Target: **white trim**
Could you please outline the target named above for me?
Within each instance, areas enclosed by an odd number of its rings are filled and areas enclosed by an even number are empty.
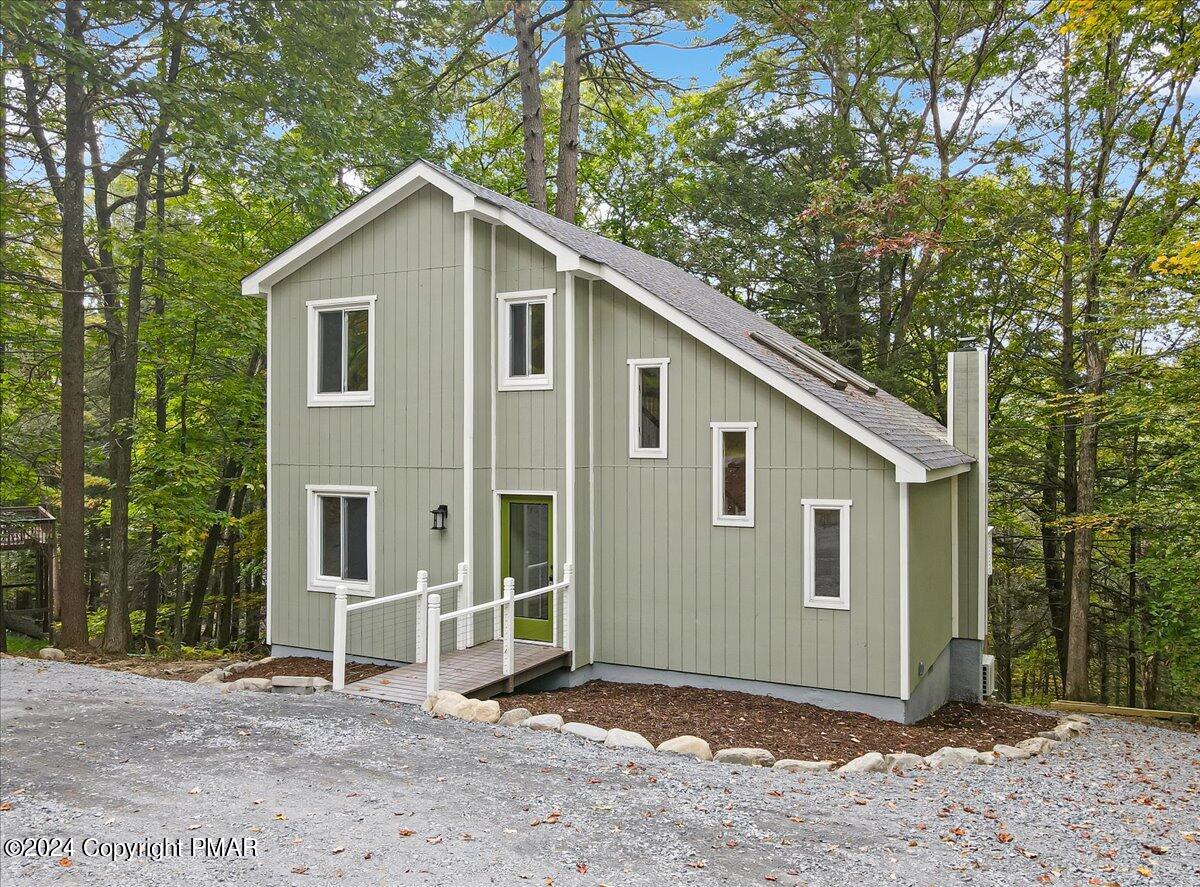
[[[512,303],[545,304],[545,334],[544,373],[515,377],[510,374],[510,311],[500,309],[497,350],[500,363],[498,369],[499,379],[498,390],[505,391],[540,390],[553,390],[554,312],[554,289],[540,289],[497,293],[495,299],[507,309]],[[527,332],[532,342],[532,331],[527,320]]]
[[[264,639],[267,646],[271,645],[272,561],[272,500],[273,484],[271,464],[272,460],[272,422],[271,418],[272,356],[272,302],[269,289],[266,293],[266,339],[265,400],[266,417],[265,426],[265,484],[264,507],[266,514],[265,589],[265,626]]]
[[[576,395],[575,386],[576,372],[575,279],[573,273],[567,272],[565,276],[563,296],[564,301],[565,353],[565,461],[566,467],[565,490],[565,503],[566,513],[564,517],[566,541],[563,563],[575,564],[576,453]],[[562,646],[571,652],[571,668],[575,668],[574,647],[574,626],[564,618],[562,626]],[[571,623],[577,619],[573,585],[564,590],[564,598],[571,596],[566,611]]]
[[[307,407],[344,406],[374,406],[376,347],[376,295],[371,295],[313,300],[306,301],[307,317]],[[364,310],[368,311],[368,363],[367,391],[318,392],[319,359],[318,348],[319,335],[318,326],[319,313],[339,308],[343,311]],[[344,383],[348,353],[346,347],[347,325],[343,317],[342,330],[342,371]]]
[[[950,479],[951,542],[952,602],[952,637],[961,637],[960,630],[960,568],[959,497],[959,481],[955,478]]]
[[[850,518],[851,500],[829,499],[802,499],[803,513],[803,570],[804,606],[809,608],[850,610],[851,523]],[[819,596],[815,594],[815,525],[813,512],[817,509],[839,511],[839,593],[837,597]]]
[[[901,481],[899,485],[900,494],[899,505],[899,586],[900,608],[899,643],[900,667],[899,676],[901,701],[908,701],[911,691],[909,587],[909,535],[910,531],[909,508],[909,485]]]
[[[629,368],[629,455],[631,459],[667,459],[668,413],[668,369],[670,357],[659,358],[630,358],[626,361]],[[640,422],[641,416],[640,401],[639,370],[645,368],[659,368],[660,382],[659,446],[655,448],[644,448],[640,446]]]
[[[595,501],[596,497],[595,474],[596,435],[595,419],[594,304],[594,280],[589,280],[588,289],[588,476],[589,528],[588,558],[589,580],[588,584],[589,602],[589,663],[595,661],[595,516]]]
[[[713,525],[727,527],[754,527],[754,480],[755,468],[754,439],[757,422],[733,421],[711,421],[713,454],[712,465],[712,493]],[[722,433],[729,431],[745,431],[746,438],[746,515],[726,515],[722,513],[723,488],[721,467],[723,458]]]
[[[474,603],[473,585],[474,563],[473,555],[474,529],[474,444],[475,440],[474,403],[475,308],[474,293],[474,216],[465,213],[462,217],[464,226],[463,245],[464,254],[463,291],[463,352],[462,356],[463,388],[463,562],[468,566],[461,591],[462,601],[459,607],[471,607]],[[474,645],[474,618],[463,618],[457,627],[457,633],[467,648]]]
[[[307,590],[311,592],[335,593],[336,588],[345,587],[347,594],[365,597],[374,597],[376,580],[376,486],[325,484],[311,484],[305,486],[307,503],[306,561],[307,565]],[[367,497],[367,566],[368,580],[364,582],[322,575],[319,571],[320,549],[320,531],[319,498],[323,496]]]
[[[978,460],[979,493],[978,560],[978,577],[979,589],[978,618],[979,640],[986,644],[988,611],[988,554],[987,550],[989,517],[988,485],[989,479],[988,402],[987,387],[988,361],[986,352],[982,350],[978,352],[978,405],[977,410],[979,451]]]
[[[489,476],[489,489],[494,492],[497,484],[497,461],[498,447],[497,426],[498,354],[497,331],[498,301],[496,297],[496,226],[492,225],[490,234],[489,329],[489,391],[490,407],[489,430],[490,439]],[[497,511],[497,519],[493,528],[494,549],[493,554],[493,562],[498,572],[499,527]],[[502,637],[501,613],[498,608],[493,613],[493,639]],[[501,594],[498,583],[494,583],[492,590],[493,600]]]
[[[921,483],[926,481],[926,469],[921,463],[721,337],[612,268],[586,258],[512,212],[479,199],[438,169],[422,161],[416,162],[265,265],[242,280],[243,295],[264,294],[273,283],[281,279],[428,183],[453,197],[455,212],[471,212],[489,221],[506,225],[555,256],[558,270],[575,270],[592,278],[605,280],[686,332],[895,465],[898,480]]]

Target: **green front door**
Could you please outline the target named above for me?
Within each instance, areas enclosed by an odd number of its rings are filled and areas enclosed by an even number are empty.
[[[544,587],[553,582],[552,501],[550,497],[513,495],[501,498],[501,578],[513,577],[516,594]],[[546,594],[518,602],[514,608],[515,636],[519,639],[549,642],[553,641],[553,594]]]

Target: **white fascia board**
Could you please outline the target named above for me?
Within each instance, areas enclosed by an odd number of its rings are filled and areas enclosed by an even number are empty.
[[[611,284],[740,367],[791,398],[800,405],[895,465],[898,482],[925,483],[928,478],[928,470],[916,460],[816,397],[791,380],[752,357],[685,314],[610,267],[603,266],[600,278]]]
[[[578,276],[590,280],[601,279],[603,267],[600,263],[576,254],[569,255],[557,255],[556,260],[556,272],[573,273]]]
[[[454,198],[456,210],[469,199],[474,207],[475,196],[433,168],[418,161],[369,193],[260,268],[242,279],[242,295],[265,295],[272,285],[388,210],[425,185],[433,185]]]
[[[926,469],[926,478],[927,482],[932,482],[966,473],[970,470],[972,463],[964,463],[939,469]]]

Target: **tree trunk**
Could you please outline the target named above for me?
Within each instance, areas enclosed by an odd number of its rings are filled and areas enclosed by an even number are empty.
[[[62,220],[61,266],[62,300],[60,423],[61,429],[61,500],[57,530],[60,547],[60,583],[61,629],[57,643],[65,648],[85,649],[89,647],[87,628],[84,532],[84,421],[85,283],[84,260],[84,165],[86,98],[83,67],[69,48],[66,59],[64,91],[65,125],[61,204]],[[83,42],[82,0],[65,0],[65,37],[70,41]]]
[[[1069,608],[1065,590],[1062,556],[1063,548],[1060,536],[1061,531],[1056,524],[1058,516],[1059,458],[1059,431],[1052,429],[1046,435],[1044,447],[1042,489],[1042,507],[1039,519],[1044,573],[1051,630],[1055,643],[1060,676],[1065,678],[1066,670],[1069,626],[1068,622]]]
[[[165,224],[165,152],[160,151],[157,160],[155,195],[155,228],[156,238],[154,272],[155,284],[154,313],[159,325],[159,336],[165,308],[162,292],[165,275],[165,267],[162,242]],[[151,526],[150,543],[150,573],[145,605],[144,639],[149,650],[157,649],[157,633],[158,611],[162,598],[163,577],[158,552],[161,535],[157,522]],[[155,370],[155,417],[156,443],[161,444],[166,434],[167,427],[164,361],[159,348],[159,358]]]
[[[531,16],[529,0],[513,0],[513,20],[518,59],[518,67],[522,104],[522,126],[524,145],[524,164],[527,191],[531,205],[543,211],[547,210],[546,173],[543,108],[540,86],[540,74],[537,55],[538,42]]]
[[[560,111],[558,158],[556,181],[555,216],[574,224],[578,205],[578,173],[580,149],[579,133],[580,121],[580,96],[581,56],[584,14],[587,0],[577,0],[569,5],[563,25],[564,45],[563,81]]]
[[[193,582],[183,633],[183,643],[193,645],[199,641],[204,601],[207,593],[216,551],[222,539],[223,520],[214,522],[209,528]],[[215,499],[213,511],[223,515],[228,510],[232,491],[232,483],[240,476],[242,468],[240,462],[230,459],[226,463],[222,476],[222,484]]]

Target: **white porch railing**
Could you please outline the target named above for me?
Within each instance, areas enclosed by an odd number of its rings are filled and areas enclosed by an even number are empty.
[[[573,588],[573,563],[565,563],[563,569],[563,579],[559,582],[515,595],[515,579],[507,576],[502,582],[502,597],[445,613],[441,613],[441,595],[430,588],[427,601],[427,617],[424,635],[427,643],[426,660],[426,694],[432,694],[438,691],[440,684],[441,626],[446,622],[471,618],[483,612],[500,612],[502,650],[502,676],[507,677],[514,673],[515,657],[515,605],[520,602],[561,592],[560,605],[552,610],[553,642],[569,653],[573,648],[572,608]]]
[[[440,593],[465,586],[468,567],[466,562],[458,563],[456,580],[433,586],[428,586],[428,571],[422,570],[417,572],[415,589],[387,596],[368,599],[351,604],[347,603],[347,587],[340,585],[335,588],[333,655],[333,690],[343,690],[345,685],[347,614],[386,604],[394,604],[409,600],[416,600],[415,637],[414,655],[416,663],[424,661],[428,646],[425,635],[428,623],[425,617],[429,595],[433,595],[440,600]]]

